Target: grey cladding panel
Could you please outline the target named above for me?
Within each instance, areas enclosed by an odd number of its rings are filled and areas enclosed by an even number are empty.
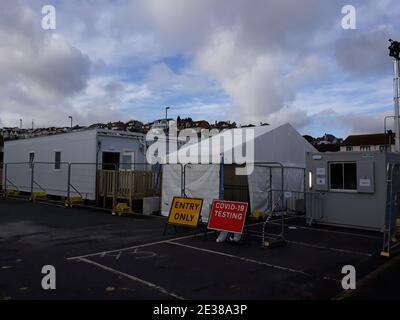
[[[374,161],[372,160],[359,160],[361,161],[357,161],[357,191],[360,193],[374,193],[374,183],[375,185],[374,176]]]

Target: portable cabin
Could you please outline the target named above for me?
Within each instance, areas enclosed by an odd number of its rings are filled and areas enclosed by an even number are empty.
[[[400,190],[400,154],[382,150],[369,152],[342,152],[308,153],[306,162],[307,168],[307,191],[308,195],[307,208],[307,218],[308,222],[384,232],[394,228],[398,212],[396,203],[397,195]]]
[[[147,171],[145,154],[146,150],[145,135],[141,133],[134,133],[122,131],[101,129],[84,130],[30,138],[6,141],[4,147],[4,158],[3,181],[7,188],[16,190],[20,192],[34,192],[41,191],[51,195],[65,197],[69,195],[80,195],[83,199],[94,200],[100,195],[104,198],[116,196],[127,197],[140,191],[128,189],[133,184],[134,173]],[[144,179],[152,179],[151,176]]]

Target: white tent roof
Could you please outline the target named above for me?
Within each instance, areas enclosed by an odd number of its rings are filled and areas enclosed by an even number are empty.
[[[305,167],[305,156],[306,152],[315,152],[314,147],[310,144],[288,123],[277,126],[265,126],[249,128],[242,128],[226,130],[212,137],[190,145],[186,145],[176,152],[170,154],[170,159],[178,158],[178,163],[197,163],[201,161],[203,163],[219,163],[220,158],[219,154],[223,152],[226,154],[232,154],[234,149],[238,150],[241,155],[242,148],[244,152],[251,151],[243,145],[251,140],[251,136],[244,134],[249,130],[253,130],[254,134],[254,162],[279,162],[286,166],[294,166]],[[235,137],[232,144],[219,146],[218,142],[228,139],[233,139],[230,137]],[[226,156],[224,162],[227,163]],[[192,161],[193,158],[198,161]]]

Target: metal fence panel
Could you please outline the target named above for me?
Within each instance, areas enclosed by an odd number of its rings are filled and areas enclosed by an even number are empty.
[[[96,187],[97,177],[96,179],[97,171],[97,167],[101,167],[95,163],[70,163],[70,169],[69,190],[70,196],[80,196],[84,199],[92,200],[96,200]]]
[[[68,163],[61,163],[57,166],[56,163],[44,162],[33,162],[33,177],[32,186],[33,192],[45,192],[50,195],[65,197],[67,194],[68,165]]]
[[[4,164],[4,175],[3,180],[4,184],[4,188],[8,190],[14,190],[22,192],[31,192],[31,185],[32,167],[31,163],[27,162],[19,163],[8,163]]]

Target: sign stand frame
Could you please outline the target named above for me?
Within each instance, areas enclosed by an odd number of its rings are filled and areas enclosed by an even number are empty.
[[[249,241],[251,243],[252,238],[251,237],[251,231],[248,229],[249,225],[248,216],[246,216],[245,222],[243,230],[239,244],[243,244],[247,241]]]
[[[200,229],[203,234],[204,232],[204,238],[208,237],[207,236],[208,231],[207,224],[202,222],[199,220],[198,224],[196,227],[192,227],[192,229]],[[163,232],[163,236],[167,235],[166,234],[167,229],[169,225],[173,226],[174,228],[175,234],[178,234],[178,225],[168,223],[168,221],[167,220],[164,226]],[[188,226],[187,228],[189,228]]]

